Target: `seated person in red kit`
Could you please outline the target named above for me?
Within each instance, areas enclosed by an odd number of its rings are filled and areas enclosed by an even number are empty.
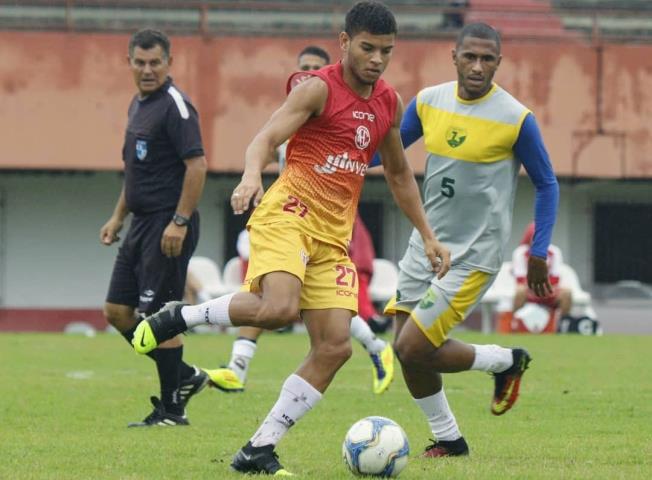
[[[517,283],[514,299],[513,312],[517,311],[527,303],[534,303],[547,306],[554,309],[559,308],[561,316],[569,315],[572,305],[572,297],[570,289],[560,286],[560,275],[563,258],[561,251],[557,246],[551,244],[548,249],[547,256],[548,269],[550,281],[553,287],[553,293],[545,297],[538,297],[527,287],[527,268],[531,242],[534,232],[534,222],[526,228],[520,245],[514,251],[512,259],[512,267]]]

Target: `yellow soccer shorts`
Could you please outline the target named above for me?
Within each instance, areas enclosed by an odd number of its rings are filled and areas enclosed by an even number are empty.
[[[440,347],[446,340],[450,331],[464,320],[480,301],[495,279],[495,274],[480,271],[461,265],[454,265],[440,281],[432,271],[428,259],[411,245],[399,265],[399,276],[396,296],[389,301],[383,312],[387,315],[394,315],[398,312],[408,313],[410,317],[435,347]]]
[[[280,271],[287,272],[299,278],[302,283],[300,306],[300,310],[338,308],[347,309],[357,314],[358,304],[358,279],[355,267],[344,248],[323,242],[301,231],[295,224],[288,222],[280,222],[268,224],[249,226],[250,255],[247,273],[243,290],[256,293],[260,291],[260,280],[265,274]]]

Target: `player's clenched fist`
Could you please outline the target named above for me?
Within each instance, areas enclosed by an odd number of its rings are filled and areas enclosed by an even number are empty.
[[[543,298],[553,294],[553,289],[549,277],[546,259],[530,255],[528,262],[527,280],[528,286],[538,297]]]
[[[100,241],[105,245],[109,245],[121,239],[118,234],[122,228],[123,224],[119,219],[112,218],[100,229]]]

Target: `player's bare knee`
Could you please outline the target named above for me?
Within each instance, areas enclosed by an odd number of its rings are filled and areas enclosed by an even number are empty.
[[[105,304],[103,310],[104,316],[108,323],[110,324],[120,331],[124,331],[133,326],[135,322],[132,313],[127,311],[123,308]]]
[[[416,347],[411,341],[400,338],[394,343],[394,349],[401,364],[405,367],[415,369],[424,369],[432,368],[432,352],[428,353]]]
[[[333,343],[329,342],[324,342],[313,347],[313,354],[319,357],[321,362],[327,362],[331,364],[342,365],[352,356],[352,349],[350,341],[342,341]]]
[[[293,323],[299,319],[299,307],[294,302],[286,301],[280,301],[278,302],[267,302],[259,311],[257,317],[257,323],[262,327],[275,329],[284,327]]]
[[[572,303],[572,293],[570,289],[562,288],[559,292],[559,297],[560,301],[570,303],[568,304]]]
[[[395,341],[393,347],[397,357],[399,359],[400,363],[407,366],[410,362],[412,358],[411,349],[408,342],[403,337],[399,336]]]

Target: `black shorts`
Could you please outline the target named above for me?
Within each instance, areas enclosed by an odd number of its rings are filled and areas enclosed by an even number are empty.
[[[170,222],[174,212],[166,211],[140,216],[134,216],[130,227],[117,255],[106,300],[109,303],[131,306],[138,309],[140,313],[151,314],[160,309],[165,302],[183,299],[188,264],[197,244],[199,236],[199,213],[194,211],[190,221],[181,254],[175,258],[169,258],[162,254],[160,243],[163,232]]]

